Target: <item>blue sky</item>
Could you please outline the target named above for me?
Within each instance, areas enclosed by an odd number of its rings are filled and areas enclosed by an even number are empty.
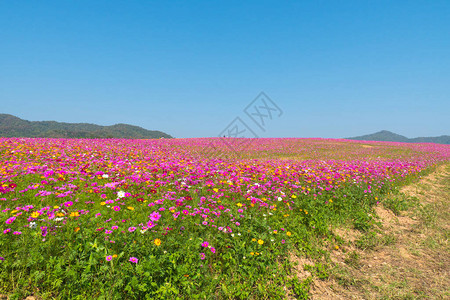
[[[13,114],[28,120],[52,120],[68,122],[85,122],[107,125],[126,123],[166,132],[176,137],[216,136],[236,117],[240,117],[260,137],[342,137],[360,135],[385,129],[411,137],[450,134],[450,1],[246,1],[108,1],[0,1],[0,112]],[[262,90],[283,110],[283,115],[268,122],[264,133],[242,111]]]

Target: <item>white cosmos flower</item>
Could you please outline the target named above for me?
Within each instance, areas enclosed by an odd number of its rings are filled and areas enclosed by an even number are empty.
[[[109,178],[109,175],[107,174],[103,174],[102,177],[106,179],[107,178]]]
[[[37,227],[36,222],[30,222],[29,225],[30,228],[33,229]]]
[[[277,197],[278,201],[282,201],[282,197],[278,197],[278,199]]]
[[[125,192],[123,191],[118,191],[117,195],[118,195],[119,198],[121,198],[125,197]]]

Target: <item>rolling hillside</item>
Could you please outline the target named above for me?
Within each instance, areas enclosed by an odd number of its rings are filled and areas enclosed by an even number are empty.
[[[52,121],[30,121],[24,120],[12,115],[6,114],[0,114],[0,137],[38,137],[61,138],[116,138],[139,139],[172,138],[172,136],[160,131],[147,130],[141,127],[125,124],[117,124],[110,126],[104,126],[86,123],[67,123]]]
[[[408,138],[404,136],[400,135],[394,133],[389,131],[384,130],[382,131],[367,135],[345,138],[347,139],[354,140],[377,141],[391,141],[395,142],[418,143],[429,143],[446,144],[450,144],[450,135],[444,135],[436,137],[426,137]]]

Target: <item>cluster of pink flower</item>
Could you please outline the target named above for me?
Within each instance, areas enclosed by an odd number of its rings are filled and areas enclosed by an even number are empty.
[[[409,144],[378,142],[361,142],[325,139],[253,139],[249,140],[212,138],[205,139],[122,140],[19,139],[13,138],[0,138],[0,207],[4,221],[1,228],[4,234],[8,234],[18,218],[23,214],[28,222],[46,221],[63,225],[93,211],[97,219],[105,218],[105,222],[111,221],[111,215],[117,217],[115,224],[125,223],[129,219],[120,217],[125,214],[134,212],[135,206],[145,207],[147,219],[135,220],[121,231],[131,234],[138,229],[144,232],[159,227],[162,236],[174,229],[160,221],[167,217],[180,222],[193,222],[201,226],[209,226],[222,233],[233,233],[240,225],[248,210],[253,207],[270,212],[283,205],[289,208],[298,195],[317,198],[349,185],[357,186],[368,195],[385,184],[419,172],[441,161],[447,161],[450,157],[450,146],[431,144]],[[113,225],[107,229],[102,227],[95,229],[109,236],[121,230],[120,225]],[[201,245],[215,254],[216,250],[205,241]],[[43,236],[54,229],[45,227],[42,231]],[[131,262],[138,263],[138,258],[130,257]],[[203,260],[207,255],[202,252],[200,256]],[[17,230],[12,232],[17,235],[23,233]],[[87,201],[79,202],[82,195]]]

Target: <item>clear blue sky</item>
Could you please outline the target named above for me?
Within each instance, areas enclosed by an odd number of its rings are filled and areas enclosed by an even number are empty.
[[[104,125],[127,123],[164,131],[177,137],[216,136],[238,115],[261,137],[341,137],[359,135],[386,129],[411,137],[450,134],[450,1],[247,1],[91,1],[0,1],[0,112],[13,114],[28,120],[52,120],[68,122],[86,122]],[[246,118],[243,110],[263,90],[285,113],[268,124],[264,133]]]

